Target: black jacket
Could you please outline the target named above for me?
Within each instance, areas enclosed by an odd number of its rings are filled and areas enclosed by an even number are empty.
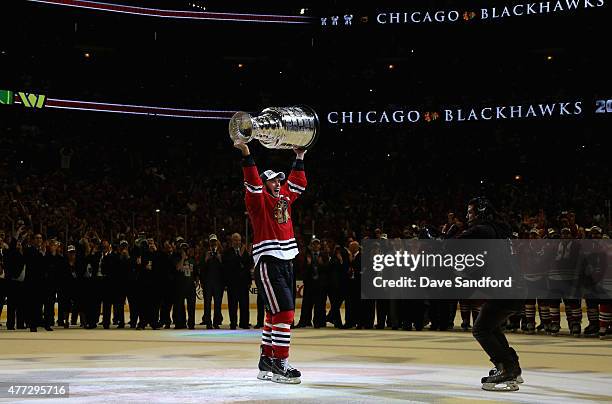
[[[320,251],[315,253],[309,249],[304,253],[303,279],[305,286],[313,282],[325,284],[329,282],[330,274],[330,258],[328,254]]]
[[[201,259],[200,277],[201,281],[205,283],[210,282],[217,284],[223,284],[225,280],[224,279],[223,271],[222,258],[221,252],[218,251],[216,252],[207,251]],[[208,260],[206,259],[208,256]]]
[[[240,249],[237,253],[234,248],[229,248],[224,252],[222,262],[224,275],[227,285],[235,286],[246,285],[251,285],[251,270],[254,266],[254,262],[251,255],[245,250],[240,253]]]
[[[45,258],[42,252],[36,248],[32,246],[24,248],[24,256],[26,268],[25,283],[35,283],[40,284],[44,282],[45,276]]]

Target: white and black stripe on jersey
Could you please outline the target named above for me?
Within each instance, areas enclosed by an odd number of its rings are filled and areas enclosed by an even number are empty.
[[[248,192],[255,193],[262,193],[263,191],[263,186],[260,186],[252,185],[246,182],[244,182],[245,187]]]
[[[262,255],[270,255],[280,259],[293,259],[298,253],[297,243],[294,237],[287,240],[279,240],[275,239],[269,240],[265,240],[253,245],[252,255],[256,263]]]

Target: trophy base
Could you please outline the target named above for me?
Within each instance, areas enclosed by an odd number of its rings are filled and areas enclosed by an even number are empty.
[[[235,113],[230,120],[229,127],[229,131],[230,137],[233,143],[241,142],[243,143],[247,143],[251,140],[251,136],[253,131],[253,127],[251,117],[247,112],[240,111]]]

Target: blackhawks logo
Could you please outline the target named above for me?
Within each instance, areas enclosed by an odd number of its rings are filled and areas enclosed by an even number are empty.
[[[287,200],[281,197],[278,201],[274,209],[274,217],[276,221],[280,224],[286,223],[289,219],[288,204]]]

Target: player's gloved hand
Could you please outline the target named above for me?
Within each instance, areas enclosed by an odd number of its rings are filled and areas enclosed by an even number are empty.
[[[238,140],[234,142],[234,147],[240,150],[241,150],[243,156],[247,156],[251,153],[247,144],[242,142]]]
[[[297,160],[298,159],[303,159],[305,154],[307,150],[302,148],[294,147],[293,150],[295,152]]]

